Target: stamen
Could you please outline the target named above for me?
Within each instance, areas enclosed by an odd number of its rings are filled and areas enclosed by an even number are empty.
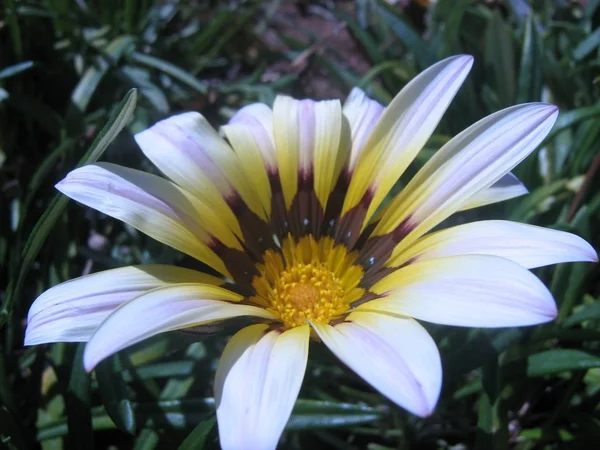
[[[364,291],[357,287],[364,271],[354,263],[357,253],[348,253],[344,246],[335,244],[331,238],[323,238],[317,242],[312,236],[303,237],[297,243],[289,236],[282,243],[282,253],[269,250],[264,255],[264,264],[258,265],[257,269],[261,275],[254,278],[253,285],[257,295],[249,300],[265,307],[279,317],[285,327],[290,328],[302,325],[308,322],[326,324],[348,311],[350,302],[361,296]]]

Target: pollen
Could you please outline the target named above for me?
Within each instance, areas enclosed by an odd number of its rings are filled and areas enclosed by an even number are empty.
[[[357,256],[354,252],[348,252],[343,245],[336,245],[331,238],[324,238],[318,241],[311,236],[306,236],[295,242],[290,236],[283,241],[281,251],[268,250],[263,256],[263,264],[258,265],[260,275],[254,278],[253,283],[256,295],[249,300],[266,308],[278,317],[286,328],[292,328],[309,322],[327,324],[349,312],[351,303],[362,296],[364,290],[358,287],[363,274],[362,267],[354,264]]]

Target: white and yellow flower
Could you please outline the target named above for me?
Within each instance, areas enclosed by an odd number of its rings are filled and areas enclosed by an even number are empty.
[[[428,233],[453,213],[525,194],[526,189],[509,171],[534,150],[552,128],[558,113],[555,106],[535,102],[508,108],[481,120],[445,144],[399,193],[384,203],[394,185],[430,137],[473,64],[470,56],[455,56],[433,65],[408,84],[386,109],[355,88],[344,105],[337,100],[315,102],[278,96],[272,109],[261,103],[242,108],[218,134],[198,112],[185,113],[166,119],[135,137],[143,152],[168,178],[161,177],[108,163],[91,164],[70,172],[56,187],[68,197],[122,221],[215,269],[221,278],[174,266],[153,265],[131,266],[88,275],[50,288],[35,301],[29,312],[25,343],[30,345],[62,341],[87,341],[83,362],[89,372],[105,357],[156,334],[248,315],[256,321],[233,336],[225,348],[216,373],[215,394],[221,444],[224,449],[275,449],[295,402],[305,373],[310,337],[322,341],[341,360],[385,396],[417,416],[425,416],[434,411],[443,377],[436,343],[416,320],[457,326],[498,327],[533,325],[554,319],[557,306],[547,288],[528,269],[561,262],[597,260],[596,252],[583,239],[568,233],[500,220],[476,222]]]

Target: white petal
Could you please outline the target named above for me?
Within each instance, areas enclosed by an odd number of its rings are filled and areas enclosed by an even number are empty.
[[[261,150],[262,148],[261,143],[256,140],[251,127],[237,124],[229,124],[221,128],[242,163],[242,168],[247,178],[253,180],[257,195],[261,203],[261,207],[265,211],[267,216],[270,216],[272,197],[271,186],[265,160]]]
[[[343,106],[343,113],[349,123],[352,143],[349,164],[349,171],[353,170],[356,164],[358,157],[362,151],[370,135],[385,109],[379,102],[371,99],[359,88],[353,88]]]
[[[465,55],[460,55],[445,59],[435,64],[420,74],[403,88],[386,109],[368,139],[358,159],[343,207],[344,214],[363,200],[363,196],[369,192],[372,197],[366,217],[365,222],[372,216],[390,190],[430,137],[457,91],[466,77],[473,63],[473,57]]]
[[[267,105],[260,103],[255,103],[242,108],[233,116],[229,122],[232,125],[242,126],[250,131],[259,148],[266,166],[272,173],[276,172],[277,168],[273,130],[273,112]]]
[[[56,185],[57,189],[74,200],[125,222],[157,240],[208,264],[223,274],[228,275],[223,263],[208,246],[213,240],[213,235],[230,248],[242,249],[236,237],[214,212],[199,200],[172,183],[158,176],[108,163],[98,163],[84,166],[71,172],[60,182]]]
[[[559,263],[581,261],[598,261],[597,254],[591,245],[581,238],[573,234],[536,226],[507,221],[484,221],[465,224],[442,230],[425,236],[417,241],[390,264],[397,267],[407,261],[420,261],[450,256],[476,254],[499,256],[513,261],[528,269]]]
[[[555,318],[557,313],[555,303],[551,294],[542,282],[526,269],[516,263],[500,257],[479,255],[469,255],[443,258],[413,263],[392,273],[374,285],[371,289],[385,298],[370,301],[359,306],[359,310],[381,311],[410,317],[434,323],[449,325],[477,327],[504,327],[532,325],[547,322]]]
[[[524,184],[514,175],[512,173],[508,173],[491,186],[478,192],[470,198],[461,206],[460,210],[466,210],[515,198],[527,194],[528,191]]]
[[[313,325],[319,336],[335,355],[376,389],[398,405],[419,416],[427,416],[433,411],[440,393],[442,374],[439,352],[433,340],[424,328],[413,319],[396,317],[378,313],[357,311],[348,316],[347,321],[334,326],[317,324]]]
[[[251,316],[274,319],[272,314],[263,309],[252,306],[229,303],[227,301],[239,301],[242,297],[232,292],[222,288],[205,284],[177,284],[177,285],[160,288],[145,293],[126,303],[109,315],[90,339],[84,351],[84,366],[89,372],[102,360],[118,351],[157,334],[240,316]]]
[[[223,199],[233,198],[239,194],[252,211],[264,218],[264,214],[251,183],[245,176],[238,158],[231,148],[219,135],[203,116],[196,112],[187,112],[162,120],[150,128],[135,135],[135,139],[146,156],[168,177],[180,186],[228,215],[227,220],[231,220],[231,211],[223,203]]]
[[[225,450],[264,450],[275,449],[296,401],[306,369],[310,328],[307,325],[291,329],[282,333],[278,331],[267,332],[267,325],[255,325],[246,328],[234,335],[226,347],[218,365],[215,382],[215,397],[221,448]]]
[[[256,103],[244,107],[233,116],[227,125],[221,128],[239,159],[246,178],[252,181],[266,215],[270,218],[272,198],[271,185],[269,177],[277,174],[276,154],[273,133],[273,112],[266,104]]]
[[[325,208],[329,196],[345,162],[346,152],[341,151],[340,146],[342,139],[342,109],[339,100],[332,100],[316,102],[308,99],[298,100],[285,96],[277,96],[273,107],[274,123],[273,128],[276,147],[277,164],[286,207],[289,208],[296,194],[299,182],[313,179],[315,193],[322,207]]]
[[[415,176],[401,193],[386,208],[374,232],[377,235],[393,232],[399,227],[409,230],[394,254],[462,207],[469,198],[498,181],[537,147],[553,126],[558,113],[556,106],[538,103],[534,103],[508,108],[485,118],[458,135],[440,149]]]
[[[175,283],[198,283],[223,284],[222,280],[196,271],[167,265],[146,265],[142,266],[131,266],[100,272],[74,279],[50,288],[36,299],[29,310],[25,338],[25,345],[34,345],[52,342],[84,342],[88,340],[105,318],[119,306],[149,290]]]

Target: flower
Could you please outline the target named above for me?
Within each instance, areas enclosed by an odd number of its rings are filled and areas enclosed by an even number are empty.
[[[91,164],[72,171],[56,188],[77,201],[123,221],[154,238],[201,261],[223,276],[218,277],[174,266],[148,265],[125,267],[89,275],[55,286],[41,295],[30,308],[25,345],[62,341],[87,341],[83,361],[88,372],[109,355],[156,334],[250,315],[256,322],[235,334],[226,346],[217,369],[214,393],[222,448],[275,448],[296,400],[306,368],[310,337],[321,340],[339,359],[389,399],[414,414],[427,417],[436,405],[443,375],[436,343],[416,320],[457,326],[504,327],[540,324],[556,317],[556,306],[548,289],[528,269],[561,262],[598,260],[594,249],[582,239],[569,233],[501,220],[474,222],[429,232],[455,212],[519,196],[527,190],[510,171],[538,146],[551,129],[558,114],[556,106],[534,103],[511,107],[484,118],[445,144],[395,196],[389,192],[428,140],[473,64],[470,56],[454,56],[432,66],[407,85],[386,109],[355,88],[343,106],[337,101],[296,100],[279,95],[272,109],[262,103],[243,107],[218,134],[200,114],[193,112],[172,116],[135,136],[144,154],[171,180],[109,163]]]

